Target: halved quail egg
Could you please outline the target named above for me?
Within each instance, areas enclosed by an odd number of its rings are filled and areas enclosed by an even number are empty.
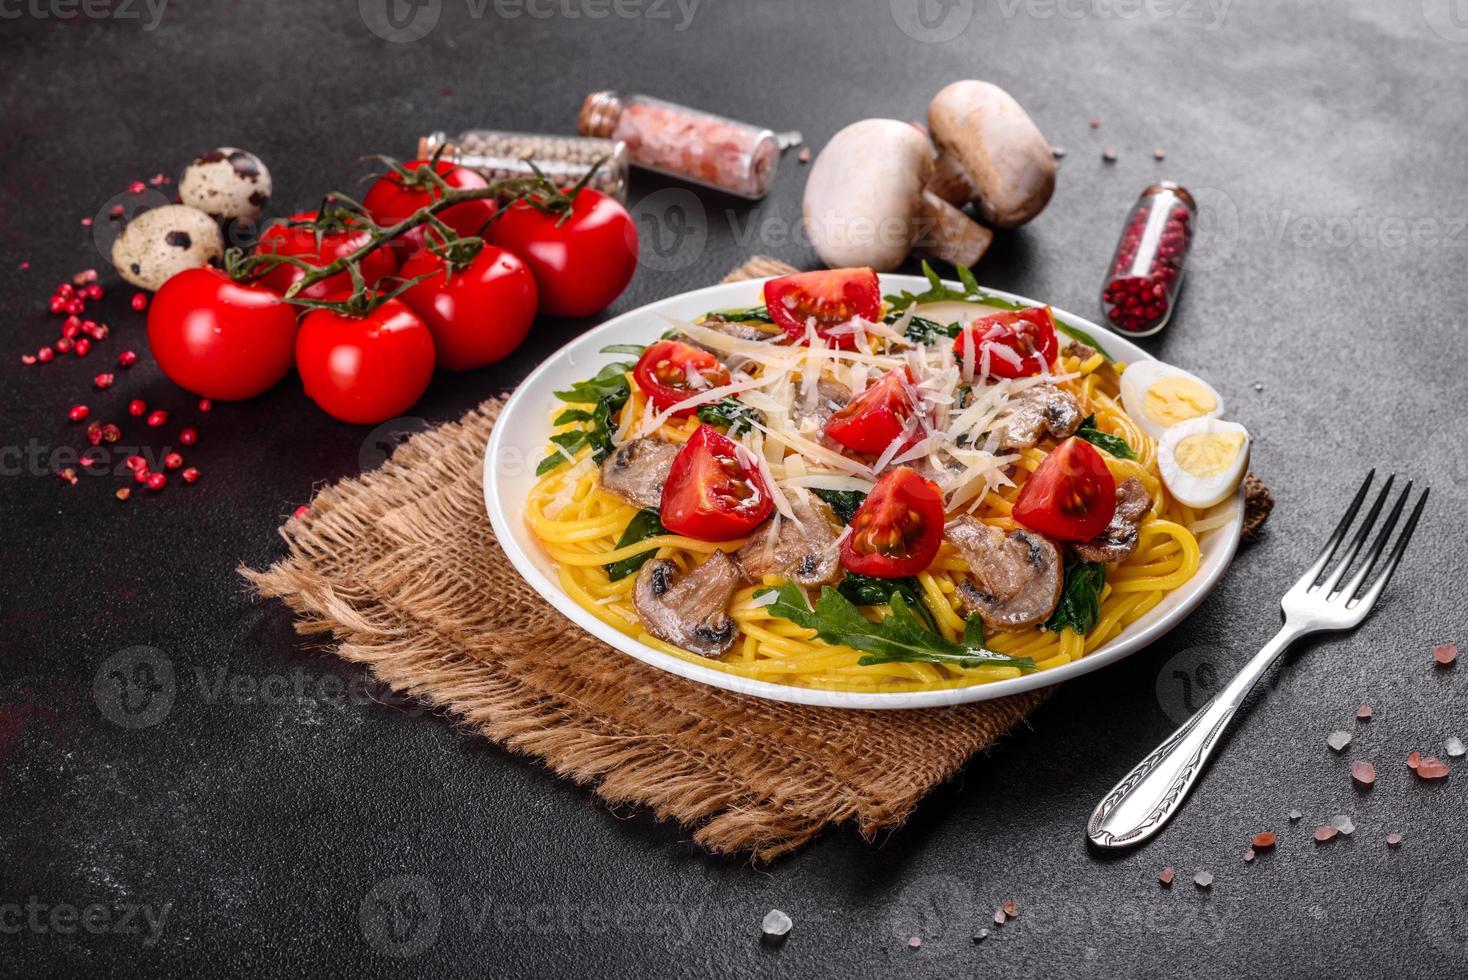
[[[1206,509],[1224,501],[1236,491],[1244,476],[1249,457],[1250,437],[1245,427],[1235,422],[1198,416],[1167,428],[1159,444],[1158,465],[1164,484],[1175,499],[1186,506],[1196,509]]]
[[[1153,439],[1160,439],[1171,426],[1193,418],[1215,418],[1223,414],[1223,400],[1216,390],[1196,376],[1182,369],[1154,360],[1144,360],[1129,364],[1121,374],[1120,391],[1124,409]]]

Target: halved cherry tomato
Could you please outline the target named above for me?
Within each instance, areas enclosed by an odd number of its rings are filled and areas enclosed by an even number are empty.
[[[638,361],[634,373],[635,380],[660,412],[702,391],[729,384],[731,379],[728,369],[710,352],[673,340],[661,340],[649,346]],[[698,407],[691,406],[672,413],[676,417],[685,417],[694,413]]]
[[[1000,378],[1019,378],[1039,374],[1055,361],[1058,351],[1057,334],[1049,307],[1034,307],[1016,311],[999,313],[978,319],[963,330],[955,341],[954,352],[961,364],[968,355],[972,344],[975,368],[980,367],[986,348],[989,354],[988,375]]]
[[[853,516],[850,533],[842,543],[841,560],[845,569],[858,574],[882,578],[898,578],[914,575],[926,569],[936,556],[942,542],[945,513],[941,493],[938,486],[904,465],[886,472]]]
[[[833,347],[848,350],[855,348],[855,332],[847,331],[832,335],[832,331],[859,317],[873,323],[880,317],[881,295],[877,274],[870,268],[849,268],[793,274],[770,280],[764,285],[764,299],[770,316],[791,340],[798,343],[805,338],[808,320],[814,319],[815,332]]]
[[[830,417],[824,427],[825,434],[842,445],[859,452],[880,454],[903,432],[909,419],[917,409],[909,390],[915,382],[909,369],[904,366],[888,373],[871,384],[850,402]],[[916,442],[919,437],[915,432],[911,441]]]
[[[1116,509],[1116,482],[1099,452],[1089,442],[1072,436],[1050,452],[1022,486],[1012,511],[1013,519],[1026,527],[1056,539],[1066,541],[1088,541],[1108,526]]]
[[[768,486],[750,456],[725,435],[706,424],[700,426],[676,456],[662,492],[660,514],[663,525],[671,532],[706,541],[723,541],[742,537],[769,517],[774,507]]]
[[[317,268],[327,265],[361,247],[370,240],[370,233],[364,228],[348,228],[324,232],[318,247],[315,230],[294,223],[316,220],[317,211],[303,211],[291,215],[289,222],[272,224],[261,235],[256,248],[257,253],[291,256]],[[371,286],[397,271],[397,260],[388,248],[380,248],[368,253],[361,261],[360,270],[366,285]],[[350,291],[352,284],[350,273],[342,271],[308,287],[299,294],[300,298],[321,299]],[[306,275],[306,270],[291,264],[280,264],[261,277],[262,284],[281,294]]]

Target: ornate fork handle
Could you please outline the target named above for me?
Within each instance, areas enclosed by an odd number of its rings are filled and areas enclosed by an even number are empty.
[[[1127,848],[1147,839],[1163,827],[1178,808],[1205,767],[1247,695],[1293,641],[1306,631],[1285,625],[1220,692],[1127,774],[1103,799],[1090,818],[1086,832],[1093,843],[1104,848]]]

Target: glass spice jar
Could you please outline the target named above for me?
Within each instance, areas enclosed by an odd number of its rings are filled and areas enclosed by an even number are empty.
[[[626,142],[631,161],[637,166],[758,201],[769,192],[782,150],[782,142],[772,130],[643,95],[620,95],[612,90],[588,94],[578,117],[578,131],[587,136],[610,138]]]
[[[628,155],[625,143],[609,139],[476,129],[464,132],[450,139],[445,132],[435,132],[419,139],[418,159],[429,159],[441,149],[443,159],[479,172],[490,181],[533,176],[534,172],[525,161],[530,160],[552,182],[563,189],[577,184],[597,161],[602,163],[587,185],[621,201],[627,200]]]
[[[1197,210],[1193,197],[1177,183],[1166,181],[1151,185],[1144,190],[1130,212],[1111,262],[1107,279],[1101,294],[1102,308],[1109,324],[1125,333],[1138,336],[1154,334],[1166,325],[1174,308],[1194,230],[1193,225]]]

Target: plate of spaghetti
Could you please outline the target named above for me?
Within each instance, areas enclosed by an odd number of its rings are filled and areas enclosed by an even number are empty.
[[[1238,546],[1249,435],[1223,416],[1223,400],[1210,384],[1088,321],[1023,297],[982,288],[967,271],[948,283],[925,266],[923,278],[847,268],[725,284],[675,296],[617,317],[548,357],[508,400],[488,442],[484,475],[486,504],[499,544],[532,587],[578,626],[636,660],[711,686],[780,701],[848,708],[919,708],[985,700],[1060,682],[1117,660],[1176,627],[1219,580]]]

